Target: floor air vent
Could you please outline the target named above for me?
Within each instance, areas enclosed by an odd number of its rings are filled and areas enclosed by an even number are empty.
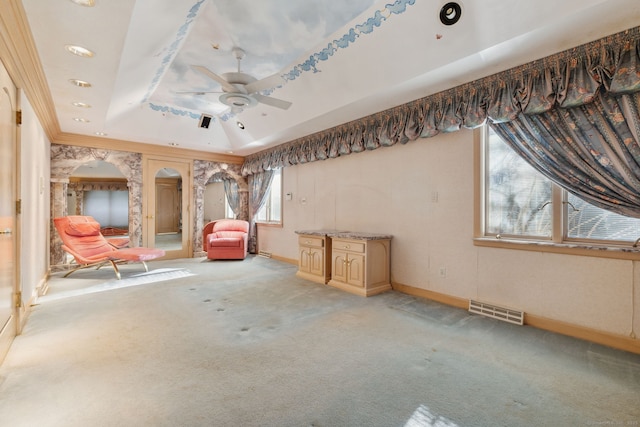
[[[524,312],[481,302],[469,300],[469,312],[482,315],[496,319],[520,325],[523,325],[524,317]]]
[[[267,258],[271,258],[271,253],[266,251],[259,251],[258,256],[259,256]]]

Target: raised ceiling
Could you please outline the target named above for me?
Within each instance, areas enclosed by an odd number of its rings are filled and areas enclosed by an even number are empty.
[[[446,1],[422,0],[352,0],[343,2],[329,0],[95,0],[92,7],[78,5],[72,0],[22,0],[55,107],[59,128],[63,133],[144,143],[243,156],[407,102],[637,25],[640,21],[640,2],[633,0],[466,0],[457,2],[463,7],[460,22],[447,27],[440,22],[439,13]],[[218,75],[239,70],[233,48],[241,48],[246,54],[240,62],[241,71],[259,79],[279,75],[277,86],[259,93],[292,103],[287,110],[260,103],[238,113],[219,101],[221,85],[193,66],[201,66]],[[92,58],[77,57],[66,50],[66,45],[82,46],[96,53]],[[203,114],[213,116],[209,128],[198,126]],[[87,89],[70,84],[70,78],[92,83]],[[73,105],[80,102],[91,107]]]

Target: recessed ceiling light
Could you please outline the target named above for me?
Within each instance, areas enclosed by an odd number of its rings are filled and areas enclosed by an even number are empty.
[[[74,3],[83,6],[87,7],[91,7],[95,6],[95,0],[70,0]]]
[[[90,58],[94,56],[94,52],[88,49],[81,46],[73,45],[65,45],[65,49],[71,53],[78,56]]]
[[[83,118],[79,118],[77,117],[72,119],[77,122],[88,123],[90,122],[90,120]]]
[[[241,129],[245,129],[245,127],[243,123],[239,121],[236,122],[238,123],[236,123],[239,128]]]
[[[84,108],[91,108],[91,105],[87,104],[83,102],[74,102],[71,104],[77,107]]]
[[[94,133],[96,134],[94,135],[101,136],[107,136],[107,133],[99,131]]]
[[[459,3],[453,2],[448,2],[441,8],[440,13],[440,21],[445,25],[449,26],[454,24],[458,22],[461,17],[462,9]]]
[[[74,79],[70,79],[69,82],[74,85],[80,87],[91,87],[91,84],[88,82],[82,80]]]

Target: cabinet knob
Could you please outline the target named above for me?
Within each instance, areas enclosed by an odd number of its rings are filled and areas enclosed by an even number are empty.
[[[350,247],[350,245],[345,245],[344,247],[345,249],[349,249]]]

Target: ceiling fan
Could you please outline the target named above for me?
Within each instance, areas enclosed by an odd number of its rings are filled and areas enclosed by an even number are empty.
[[[253,107],[260,103],[282,109],[287,110],[293,103],[259,93],[265,90],[274,88],[284,83],[284,79],[279,74],[275,74],[266,78],[259,80],[248,74],[241,72],[240,64],[245,55],[245,51],[235,46],[232,51],[238,62],[238,68],[237,72],[229,72],[218,75],[207,68],[199,65],[191,65],[193,69],[207,76],[221,85],[223,93],[219,98],[220,102],[230,107],[233,113],[241,113],[244,109]],[[189,92],[196,94],[213,93],[200,91],[198,92]]]

